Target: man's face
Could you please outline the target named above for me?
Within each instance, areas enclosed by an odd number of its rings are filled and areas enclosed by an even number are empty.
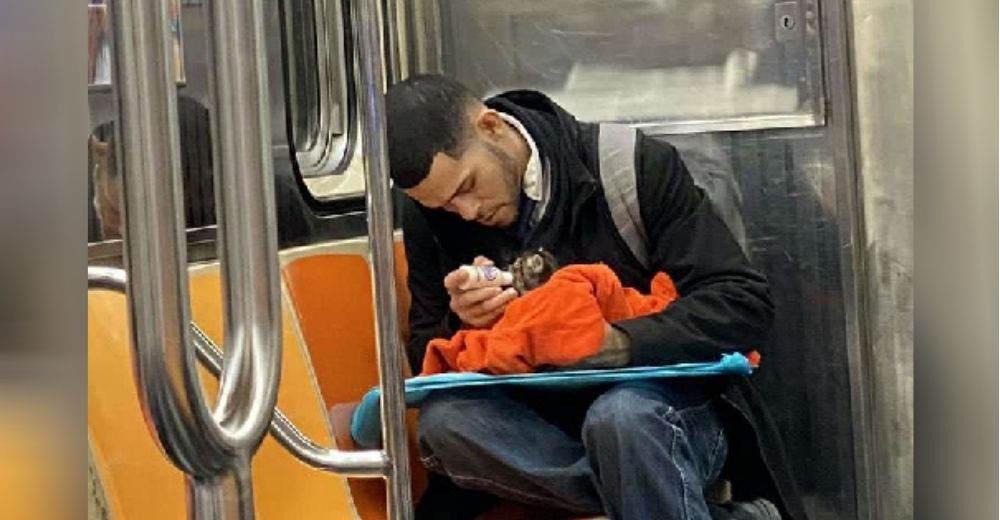
[[[441,208],[459,215],[465,220],[493,227],[506,227],[514,223],[518,216],[521,180],[525,169],[505,148],[509,148],[512,130],[497,118],[505,134],[497,138],[487,130],[485,134],[478,128],[463,152],[457,159],[441,152],[435,155],[428,175],[417,185],[404,191],[411,197],[427,208]]]

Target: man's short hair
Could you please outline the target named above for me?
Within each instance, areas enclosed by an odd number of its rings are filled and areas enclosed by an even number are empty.
[[[395,84],[388,89],[386,96],[387,133],[390,175],[397,186],[404,189],[410,188],[420,183],[428,174],[435,155],[441,151],[456,159],[463,152],[471,133],[468,110],[479,101],[472,91],[457,81],[438,75],[417,75]]]

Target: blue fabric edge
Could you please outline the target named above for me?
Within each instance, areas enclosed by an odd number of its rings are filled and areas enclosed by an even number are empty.
[[[405,401],[408,407],[416,407],[433,392],[452,389],[498,385],[541,386],[552,388],[584,387],[597,384],[620,382],[629,380],[731,375],[750,375],[754,368],[742,353],[723,354],[722,359],[716,362],[684,363],[658,367],[632,367],[617,369],[585,370],[504,375],[491,375],[468,372],[454,372],[408,378],[404,383]],[[367,392],[353,412],[351,422],[351,436],[359,446],[366,448],[379,447],[382,438],[379,408],[379,388],[375,386]]]

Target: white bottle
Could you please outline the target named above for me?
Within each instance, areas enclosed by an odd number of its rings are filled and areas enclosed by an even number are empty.
[[[504,271],[492,265],[484,265],[480,266],[468,265],[463,265],[459,269],[468,273],[467,279],[458,288],[464,290],[485,287],[495,287],[511,285],[513,282],[513,277],[512,273]]]

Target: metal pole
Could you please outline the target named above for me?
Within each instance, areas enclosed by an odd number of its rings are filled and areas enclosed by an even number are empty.
[[[216,195],[221,204],[218,219],[220,254],[224,286],[226,355],[215,414],[223,426],[228,442],[241,449],[255,449],[269,424],[276,400],[281,361],[281,311],[274,182],[262,0],[213,0],[211,12],[211,25],[213,37],[213,80],[216,111],[214,121],[216,144]]]
[[[125,255],[132,338],[142,405],[160,443],[172,462],[189,476],[192,518],[254,518],[249,461],[265,434],[276,402],[281,356],[281,332],[276,232],[261,1],[214,1],[216,84],[217,192],[220,202],[219,230],[226,299],[226,357],[220,380],[220,393],[214,413],[205,402],[191,346],[182,181],[180,173],[175,79],[168,4],[165,0],[117,0],[113,2],[116,100],[120,117],[118,128],[126,216]]]
[[[125,261],[129,274],[127,282],[132,341],[141,400],[146,416],[154,427],[160,444],[174,463],[189,475],[214,475],[226,466],[230,455],[220,436],[214,434],[214,421],[202,401],[192,353],[185,347],[189,344],[186,269],[185,237],[181,210],[183,198],[180,174],[173,60],[168,59],[167,1],[162,0],[112,0],[115,90],[119,121],[116,125],[119,163],[122,168],[125,223]]]
[[[241,476],[249,477],[248,473],[239,476],[235,470],[219,476],[204,478],[188,477],[187,487],[189,511],[189,519],[194,520],[240,520],[244,518],[253,518],[253,504],[252,497],[247,498],[241,495],[252,492],[252,486],[249,481],[241,482]]]
[[[401,32],[407,29],[405,22],[403,7],[406,3],[396,0],[384,0],[382,13],[384,32],[383,47],[388,61],[385,71],[387,84],[390,85],[403,79],[406,66],[406,60],[404,56],[405,48],[400,41],[405,38]]]
[[[393,218],[387,158],[383,91],[384,71],[380,41],[380,25],[378,15],[378,0],[352,0],[352,13],[355,21],[359,67],[358,89],[359,95],[367,197],[366,202],[374,292],[381,398],[380,402],[384,445],[389,464],[387,475],[387,495],[388,517],[393,520],[410,520],[413,516],[407,446],[403,384],[403,352],[401,347],[397,312],[394,267]]]

